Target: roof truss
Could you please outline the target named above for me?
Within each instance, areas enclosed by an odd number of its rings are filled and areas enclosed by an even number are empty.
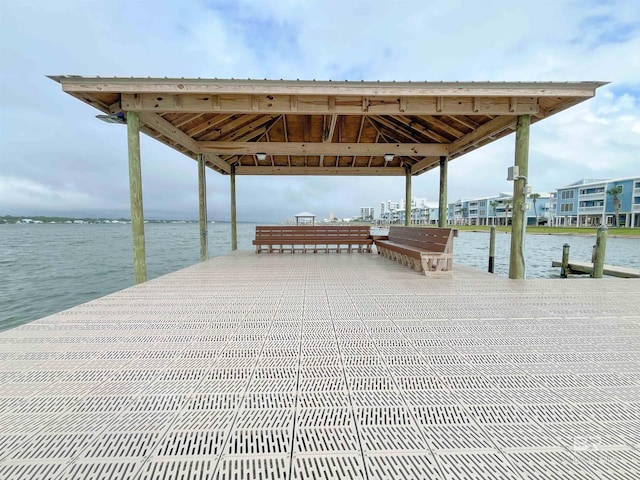
[[[61,83],[63,90],[107,114],[134,111],[139,113],[143,131],[191,158],[204,153],[207,166],[227,175],[234,164],[236,174],[278,175],[404,175],[407,167],[414,176],[439,165],[439,157],[456,158],[512,132],[518,115],[531,115],[533,123],[592,97],[602,82],[548,83],[459,83],[341,82],[193,79],[90,78],[62,76],[52,78]]]

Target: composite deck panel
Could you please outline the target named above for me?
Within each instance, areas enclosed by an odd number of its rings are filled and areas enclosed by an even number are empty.
[[[257,255],[250,251],[219,257],[13,329],[0,333],[0,479],[132,478],[303,479],[310,478],[388,479],[392,478],[637,479],[640,471],[640,283],[635,279],[511,280],[455,264],[452,276],[427,277],[376,255]]]

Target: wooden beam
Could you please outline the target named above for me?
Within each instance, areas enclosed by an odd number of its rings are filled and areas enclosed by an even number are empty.
[[[269,155],[297,155],[302,156],[307,155],[311,156],[326,155],[349,156],[380,156],[389,153],[399,156],[437,156],[449,154],[448,144],[429,144],[389,143],[385,144],[377,143],[332,143],[312,142],[308,143],[292,142],[216,142],[204,141],[197,143],[199,153],[216,153],[222,155],[253,155],[259,153],[265,153]]]
[[[251,114],[266,113],[277,114],[281,113],[357,115],[482,115],[525,114],[536,114],[539,110],[537,97],[518,97],[515,105],[512,96],[501,97],[491,96],[465,96],[443,97],[440,105],[436,96],[430,97],[408,96],[378,96],[374,97],[362,96],[309,95],[303,96],[263,94],[264,95],[238,94],[217,96],[219,103],[213,103],[210,95],[184,93],[163,94],[151,93],[121,93],[121,110],[165,112],[220,113],[242,113]]]
[[[434,157],[428,157],[424,158],[411,166],[411,171],[412,175],[416,175],[422,173],[426,170],[438,165],[438,157],[432,156]]]
[[[218,155],[210,153],[208,154],[204,154],[204,158],[205,162],[216,167],[224,172],[224,173],[229,174],[231,173],[231,168],[230,164],[221,159]]]
[[[595,89],[607,84],[604,82],[404,82],[293,81],[271,80],[203,79],[168,78],[118,78],[63,76],[49,76],[52,80],[60,82],[64,92],[142,93],[149,92],[155,95],[162,93],[182,93],[219,95],[228,94],[257,95],[265,94],[278,95],[308,95],[389,96],[497,96],[501,97],[528,96],[591,97],[595,94]]]
[[[406,172],[404,167],[374,167],[370,168],[364,167],[314,167],[292,166],[260,166],[259,167],[244,165],[235,167],[235,171],[237,175],[305,175],[328,176],[404,176]]]
[[[141,112],[139,115],[140,120],[148,127],[160,133],[164,136],[194,153],[196,153],[196,141],[156,113],[148,112]]]
[[[509,115],[497,117],[481,125],[475,130],[453,142],[449,146],[449,151],[450,155],[454,155],[469,146],[475,144],[512,126],[516,123],[517,117]]]

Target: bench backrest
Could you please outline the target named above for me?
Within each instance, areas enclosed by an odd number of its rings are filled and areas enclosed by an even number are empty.
[[[453,237],[457,235],[457,230],[445,228],[410,227],[394,226],[390,226],[389,235],[389,241],[408,245],[419,248],[424,248],[424,251],[448,253],[452,253],[453,243]]]
[[[370,226],[348,226],[326,225],[306,226],[256,226],[256,239],[283,238],[354,238],[367,239],[370,234]]]

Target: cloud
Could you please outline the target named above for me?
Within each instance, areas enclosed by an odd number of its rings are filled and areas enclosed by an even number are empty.
[[[0,86],[3,93],[0,111],[0,214],[36,214],[49,209],[74,210],[128,212],[128,168],[124,128],[95,121],[97,111],[60,92],[60,86],[46,78],[47,73],[114,76],[160,76],[360,80],[524,80],[605,80],[613,83],[598,90],[597,97],[531,127],[530,181],[538,191],[549,191],[583,177],[618,177],[639,174],[640,128],[640,7],[637,2],[587,0],[582,2],[549,0],[535,2],[402,0],[391,2],[379,0],[284,0],[265,2],[250,0],[190,0],[182,2],[122,1],[8,1],[0,2],[0,26],[4,35],[0,47]],[[309,210],[324,218],[330,212],[342,217],[356,215],[361,206],[378,206],[381,201],[404,197],[404,178],[262,177],[237,177],[239,220],[281,221],[300,210]],[[142,146],[144,211],[147,216],[197,218],[196,163],[146,137]],[[513,188],[505,179],[507,167],[513,163],[513,135],[451,162],[449,169],[449,199],[490,195]],[[210,216],[215,219],[229,218],[229,178],[210,171],[207,176]],[[413,178],[413,194],[437,201],[438,169]]]

